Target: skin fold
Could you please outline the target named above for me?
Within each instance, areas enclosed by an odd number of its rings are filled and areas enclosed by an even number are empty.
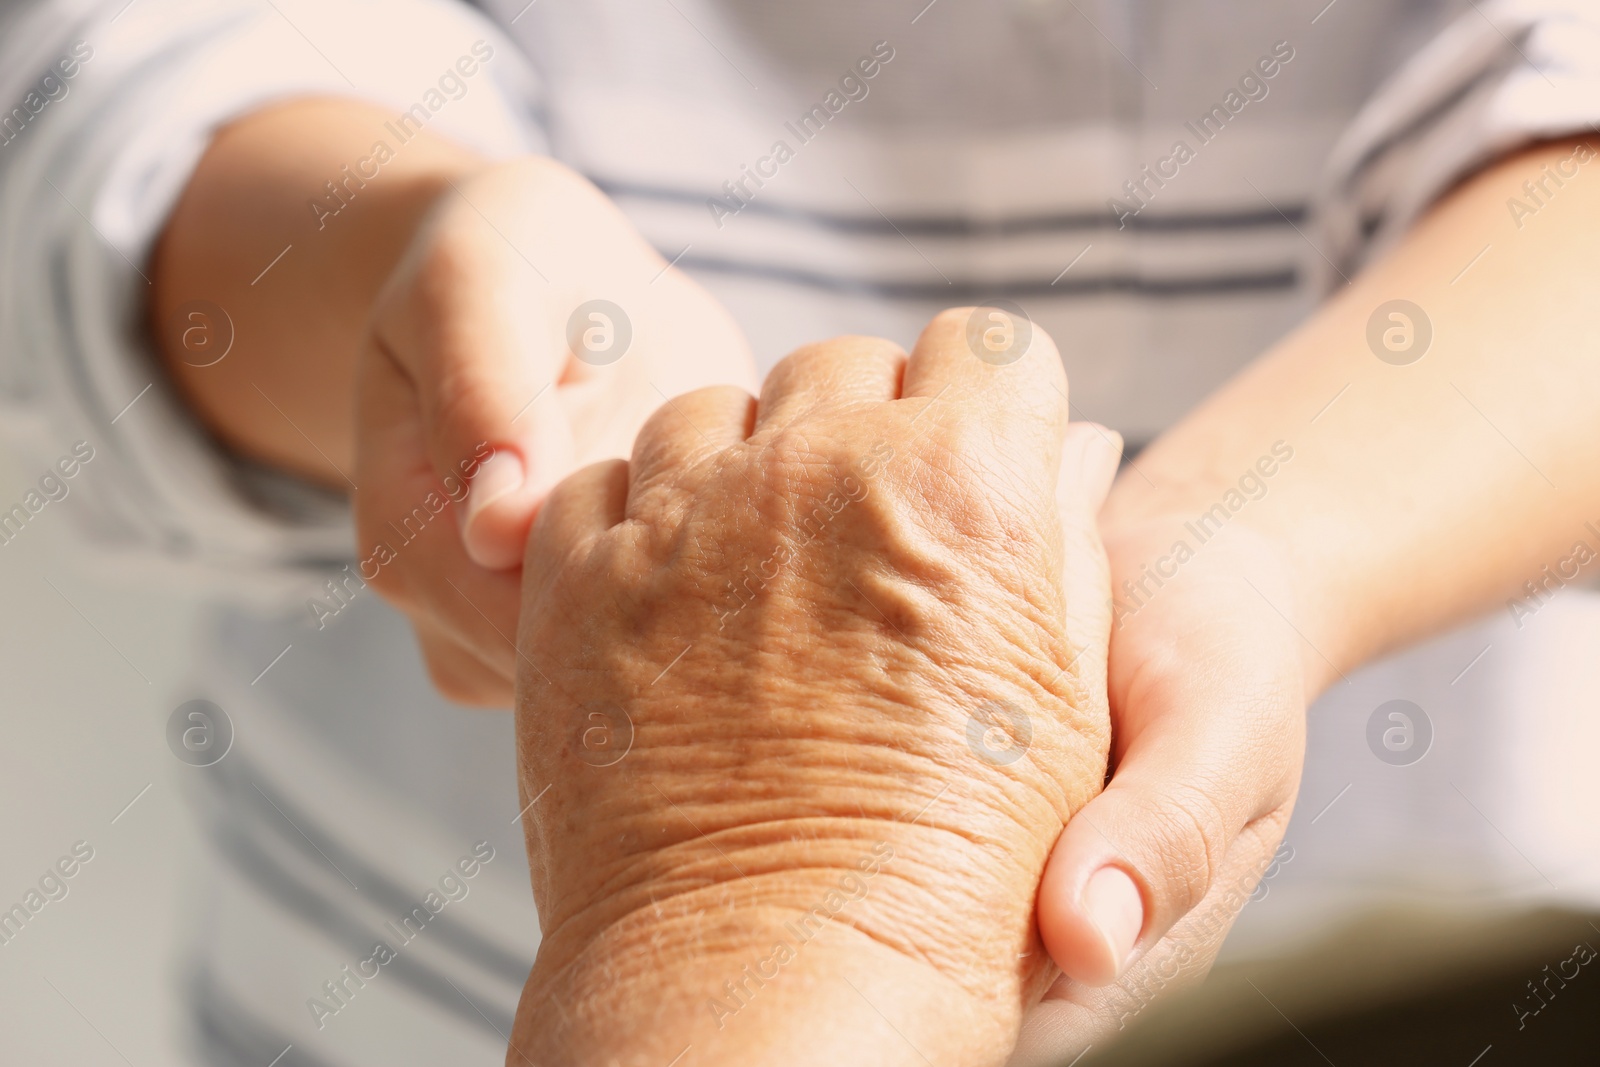
[[[1104,691],[1106,570],[1092,527],[1115,453],[1086,468],[1084,433],[1074,435],[1065,466],[1067,395],[1058,352],[1039,331],[1022,359],[1002,367],[977,359],[966,338],[972,308],[939,315],[908,358],[888,342],[848,337],[799,351],[774,370],[758,403],[736,388],[700,390],[665,405],[642,430],[631,460],[589,466],[558,487],[536,521],[527,551],[518,679],[518,755],[533,883],[545,939],[522,1001],[507,1063],[668,1063],[688,1044],[701,1064],[1004,1063],[1025,1013],[1056,977],[1033,924],[1034,890],[1060,827],[1102,787],[1111,732]]]

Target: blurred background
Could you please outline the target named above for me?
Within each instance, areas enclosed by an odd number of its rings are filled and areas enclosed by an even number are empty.
[[[93,858],[67,880],[67,896],[49,903],[0,948],[0,1025],[7,1063],[82,1065],[129,1063],[141,1067],[178,1062],[180,953],[188,948],[183,930],[196,875],[198,830],[178,772],[199,773],[171,756],[165,740],[166,719],[177,705],[195,621],[194,606],[173,589],[114,583],[88,569],[65,535],[69,516],[54,513],[77,503],[72,495],[46,508],[0,551],[0,678],[5,677],[5,731],[0,786],[6,845],[0,852],[0,909],[11,909],[80,840],[93,847]],[[0,452],[0,499],[18,501],[38,477]]]

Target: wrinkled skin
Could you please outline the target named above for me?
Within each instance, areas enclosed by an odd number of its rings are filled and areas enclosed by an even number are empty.
[[[534,524],[526,559],[517,684],[518,757],[528,849],[545,942],[521,1000],[508,1063],[667,1064],[690,1046],[694,1064],[1003,1064],[1025,1013],[1057,976],[1035,933],[1034,896],[1050,850],[1067,819],[1103,787],[1107,756],[1105,564],[1092,524],[1109,473],[1062,461],[1067,388],[1056,349],[1039,331],[1021,360],[999,367],[973,356],[964,308],[938,317],[908,359],[890,343],[851,337],[801,350],[772,372],[758,404],[737,388],[702,389],[663,406],[642,430],[631,459],[588,466],[558,487]]]

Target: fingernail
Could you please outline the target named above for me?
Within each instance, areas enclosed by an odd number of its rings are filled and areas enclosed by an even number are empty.
[[[1120,868],[1108,866],[1100,869],[1091,876],[1084,889],[1082,901],[1085,912],[1102,937],[1115,970],[1113,977],[1120,976],[1128,961],[1143,926],[1144,912],[1142,898],[1137,886],[1129,875]]]
[[[1123,443],[1121,435],[1115,431],[1104,427],[1094,426],[1082,454],[1082,471],[1086,481],[1099,476],[1108,464],[1112,466],[1113,472],[1116,460],[1120,455]]]
[[[490,559],[494,554],[482,541],[485,536],[478,522],[485,510],[496,502],[521,489],[526,479],[525,466],[517,455],[508,451],[498,450],[481,465],[471,481],[462,523],[462,537],[469,555],[482,566],[496,566],[499,560]]]
[[[1059,503],[1075,512],[1085,508],[1091,515],[1099,512],[1115,479],[1123,441],[1117,432],[1095,423],[1076,422],[1069,426],[1057,482],[1057,498]]]

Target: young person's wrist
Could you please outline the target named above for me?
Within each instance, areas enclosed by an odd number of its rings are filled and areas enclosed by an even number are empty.
[[[1250,499],[1232,482],[1196,481],[1172,488],[1133,487],[1125,476],[1111,495],[1100,529],[1110,559],[1113,636],[1161,599],[1162,591],[1176,581],[1217,579],[1220,571],[1250,586],[1300,638],[1307,700],[1311,699],[1359,663],[1365,654],[1349,640],[1348,619],[1357,582],[1335,583],[1339,568],[1317,560],[1315,541],[1295,538],[1292,525],[1265,508],[1252,516]],[[1195,563],[1208,555],[1213,558],[1197,568]]]
[[[353,399],[357,359],[376,296],[441,196],[484,163],[481,157],[427,131],[379,162],[372,153],[387,115],[378,107],[353,99],[308,98],[276,103],[241,117],[216,133],[174,207],[150,259],[149,327],[173,386],[209,431],[238,454],[343,490],[354,450]]]

